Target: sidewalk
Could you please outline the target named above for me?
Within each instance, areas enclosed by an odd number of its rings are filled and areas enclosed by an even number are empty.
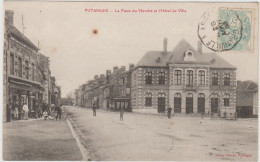
[[[3,123],[3,160],[9,160],[14,161],[18,160],[21,161],[25,160],[44,161],[54,160],[59,161],[59,160],[66,161],[78,161],[82,160],[82,156],[79,149],[75,139],[74,139],[67,123],[67,121],[63,121],[49,120],[37,119],[39,120],[16,121],[9,123]]]

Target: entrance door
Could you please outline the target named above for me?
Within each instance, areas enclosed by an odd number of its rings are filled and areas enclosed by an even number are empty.
[[[198,113],[205,113],[205,95],[201,93],[198,95]]]
[[[187,114],[192,113],[193,113],[193,95],[189,93],[188,95],[187,93],[186,100],[186,112]]]
[[[216,113],[217,113],[218,107],[218,98],[211,98],[211,112]]]
[[[212,94],[211,103],[211,112],[216,113],[218,112],[218,105],[219,99],[218,94],[214,93],[216,94]]]
[[[158,97],[158,112],[164,112],[165,110],[165,97]]]
[[[174,96],[174,113],[181,113],[181,94],[180,93],[176,93]]]

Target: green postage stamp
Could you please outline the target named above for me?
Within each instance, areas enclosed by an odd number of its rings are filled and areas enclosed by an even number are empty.
[[[217,8],[209,10],[204,13],[200,19],[198,27],[198,35],[203,44],[207,47],[213,51],[218,52],[223,52],[227,51],[232,52],[254,52],[254,39],[255,13],[254,9],[244,8],[224,8],[220,7],[222,8]]]

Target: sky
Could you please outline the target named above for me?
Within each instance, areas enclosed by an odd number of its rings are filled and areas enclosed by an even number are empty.
[[[192,3],[146,2],[69,2],[4,2],[4,9],[14,10],[14,24],[22,33],[22,16],[23,14],[24,33],[37,47],[39,42],[40,52],[50,58],[51,75],[55,76],[57,83],[61,88],[63,97],[91,79],[97,74],[104,74],[108,69],[112,70],[113,66],[126,66],[128,70],[129,63],[137,63],[147,51],[154,50],[158,51],[163,50],[163,38],[168,37],[168,51],[172,51],[181,39],[187,40],[196,50],[199,39],[197,33],[197,28],[199,19],[208,9],[216,7],[224,4],[206,3]],[[254,45],[254,51],[243,53],[231,53],[233,52],[218,53],[222,58],[226,60],[237,68],[237,80],[252,80],[258,82],[258,36],[253,39]],[[167,9],[176,10],[177,12],[144,13],[115,12],[115,10],[122,10],[154,9]],[[85,9],[108,9],[110,12],[86,12]],[[212,52],[204,46],[203,46],[203,52]],[[244,7],[245,4],[236,4],[236,7]],[[254,35],[256,35],[258,27],[255,25]],[[256,5],[247,3],[248,7],[253,7]],[[183,9],[187,12],[178,12],[178,9]],[[231,4],[225,4],[225,6],[231,6]],[[93,31],[97,31],[96,35]]]

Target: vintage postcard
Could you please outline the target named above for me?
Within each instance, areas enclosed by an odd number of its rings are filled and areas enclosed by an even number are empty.
[[[259,40],[259,4],[255,2],[248,3],[192,2],[82,2],[4,1],[3,21],[2,86],[2,136],[2,160],[11,161],[150,161],[258,161],[258,106]]]

